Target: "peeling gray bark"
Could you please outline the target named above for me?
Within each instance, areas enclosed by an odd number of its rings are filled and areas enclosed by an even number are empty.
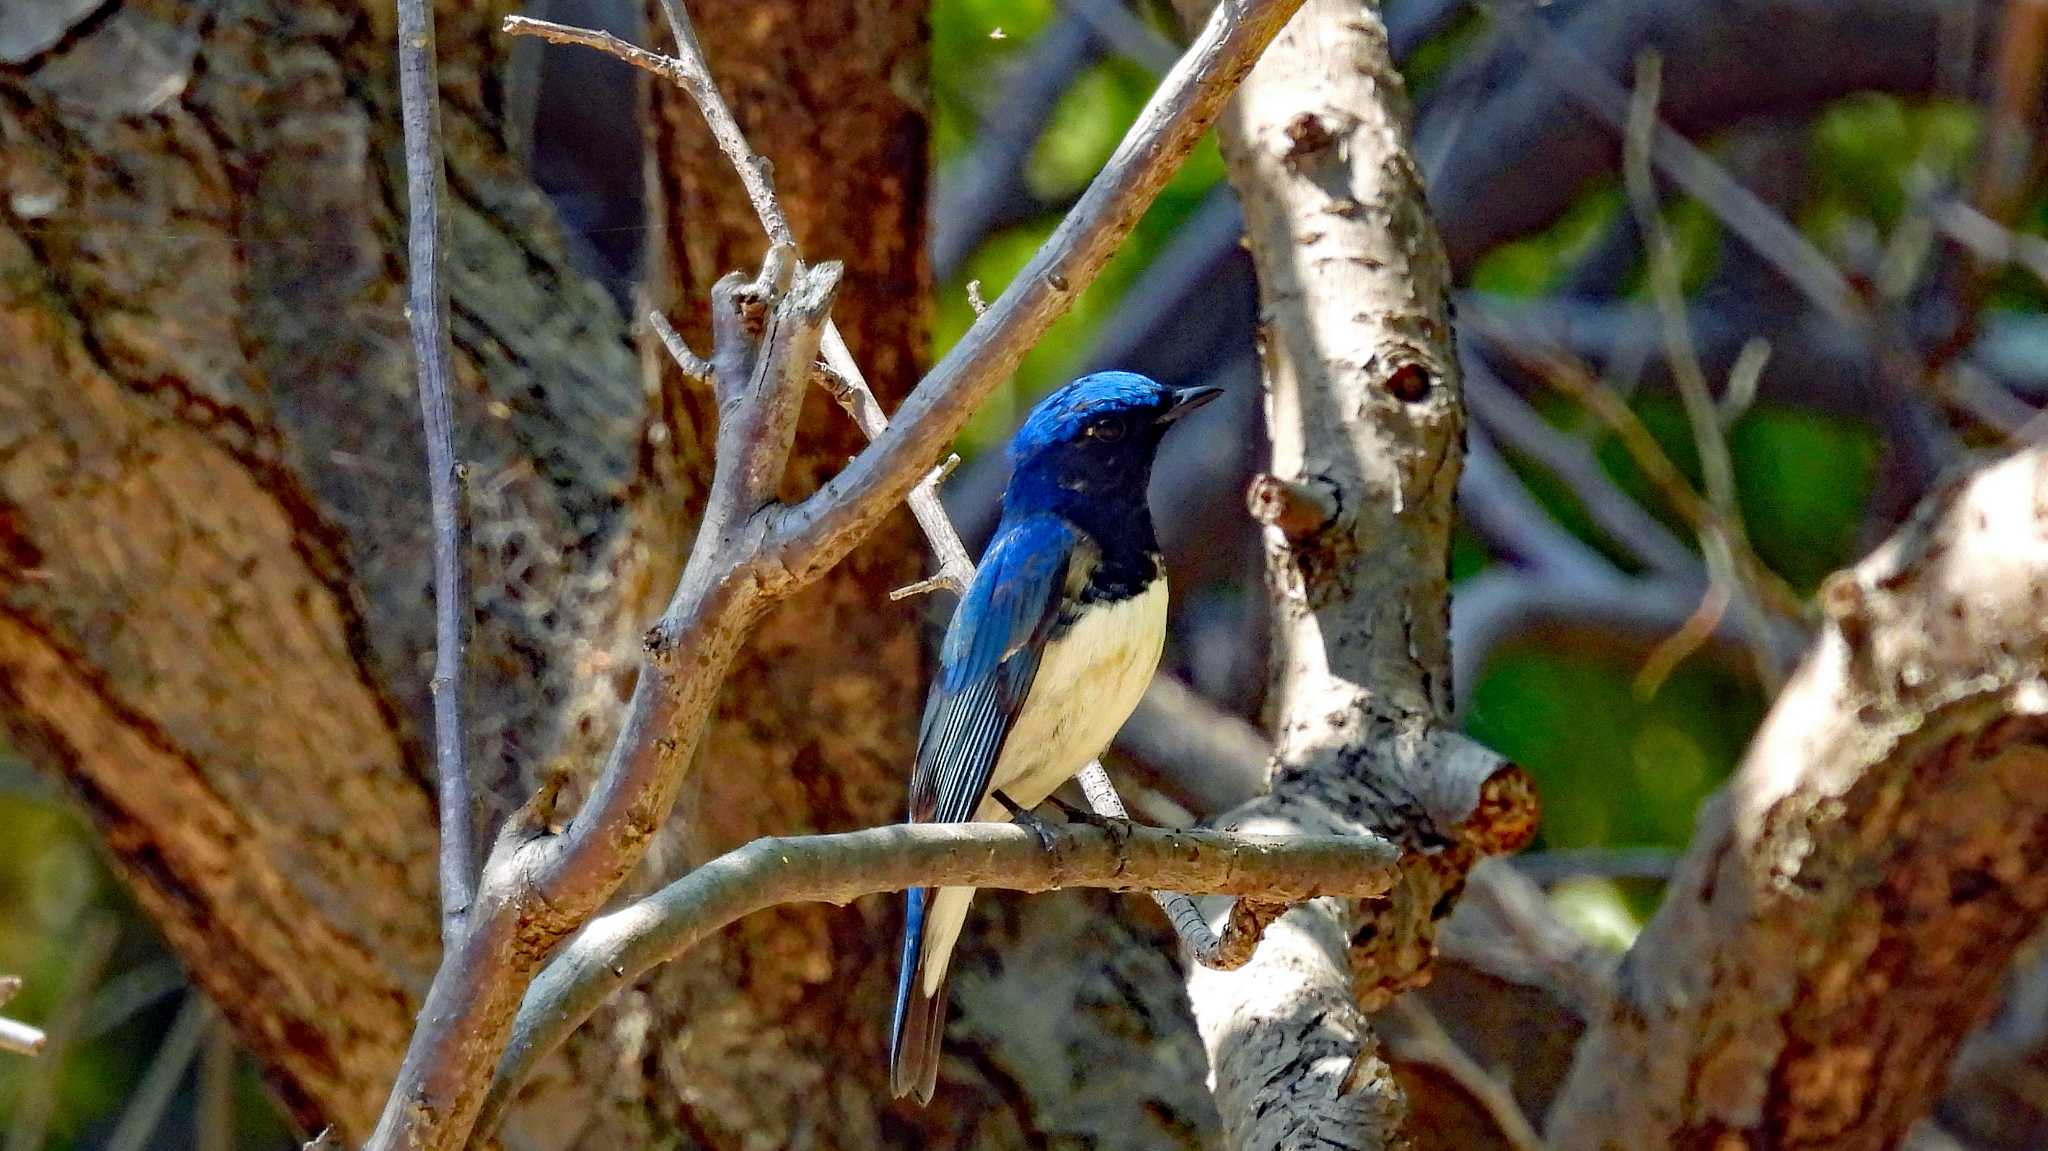
[[[1408,105],[1375,5],[1321,0],[1305,5],[1239,90],[1220,132],[1259,276],[1272,472],[1252,487],[1252,515],[1264,523],[1275,640],[1268,715],[1276,737],[1272,793],[1223,819],[1236,827],[1384,834],[1411,851],[1393,898],[1358,910],[1325,900],[1291,912],[1273,926],[1252,962],[1235,972],[1193,971],[1189,993],[1207,1047],[1227,1144],[1237,1148],[1401,1146],[1404,1102],[1360,1008],[1426,980],[1436,925],[1478,854],[1517,847],[1533,832],[1534,798],[1521,771],[1449,730],[1448,551],[1464,419],[1449,312],[1450,267],[1429,216],[1408,141]]]

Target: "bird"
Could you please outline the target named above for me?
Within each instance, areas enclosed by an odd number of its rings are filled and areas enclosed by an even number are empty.
[[[945,632],[921,725],[907,808],[910,822],[993,822],[1009,815],[1021,819],[1103,751],[1136,706],[1157,667],[1165,634],[1167,595],[1163,564],[1146,498],[1155,453],[1173,422],[1221,394],[1215,387],[1170,388],[1135,372],[1090,373],[1052,392],[1036,404],[1007,446],[1013,471],[1003,496],[1001,520]],[[928,1104],[936,1084],[949,962],[974,894],[972,887],[912,888],[905,896],[905,921],[890,1053],[892,1095]]]

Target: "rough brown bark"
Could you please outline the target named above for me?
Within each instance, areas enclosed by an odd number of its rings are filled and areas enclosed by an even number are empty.
[[[776,3],[694,2],[688,5],[711,65],[756,149],[767,157],[805,257],[846,264],[835,318],[884,402],[893,408],[923,367],[930,288],[923,252],[927,124],[920,91],[900,79],[921,75],[926,39],[923,4]],[[758,835],[844,830],[898,819],[921,673],[916,606],[888,602],[886,591],[918,578],[922,555],[907,519],[900,516],[840,567],[763,621],[732,669],[715,719],[673,826],[643,868],[649,884]],[[692,1131],[714,1146],[748,1133],[785,1144],[797,1128],[872,1133],[881,1092],[818,1090],[827,1073],[858,1077],[879,1062],[888,906],[873,900],[854,914],[805,907],[752,918],[678,968],[657,973],[648,994],[613,1012],[612,1027],[636,1035],[637,1060],[591,1051],[584,1070],[612,1078],[606,1095],[631,1111],[652,1100],[665,1125]],[[707,348],[710,286],[728,270],[757,267],[766,245],[739,183],[682,93],[650,87],[650,293],[688,340]],[[631,503],[604,666],[633,667],[640,630],[675,584],[708,482],[716,406],[707,391],[679,377],[649,341],[644,364],[658,396],[643,454],[647,481]],[[862,446],[860,433],[821,391],[806,402],[789,473],[791,495],[809,490]],[[577,704],[587,769],[609,739],[618,697],[598,690]]]
[[[1893,1147],[1936,1098],[1957,1045],[1991,1009],[2008,961],[2048,915],[2048,879],[2037,865],[2048,845],[2048,685],[2048,449],[2035,447],[1943,486],[1890,542],[1823,589],[1829,622],[1818,645],[1775,704],[1728,789],[1703,811],[1694,844],[1662,907],[1626,959],[1611,1007],[1595,1016],[1549,1122],[1559,1148]]]
[[[330,1117],[359,1132],[375,1112],[434,958],[432,813],[420,738],[427,683],[426,521],[400,287],[402,193],[387,11],[258,2],[210,12],[145,0],[100,12],[0,77],[0,345],[0,717],[32,757],[73,784],[140,898],[307,1120]],[[476,700],[492,719],[476,741],[485,784],[506,785],[513,765],[548,749],[580,609],[574,591],[588,552],[605,540],[628,469],[638,400],[617,314],[567,270],[540,199],[495,144],[490,10],[458,3],[442,14],[457,265],[453,270],[465,455],[473,464],[480,520]]]
[[[76,785],[152,915],[265,1060],[302,1120],[360,1138],[377,1112],[434,961],[432,804],[424,742],[429,620],[424,495],[402,306],[402,184],[388,14],[256,4],[207,18],[146,1],[104,13],[0,79],[0,291],[0,709],[19,744]],[[1168,944],[1140,902],[1079,895],[989,907],[981,952],[964,951],[951,1097],[926,1113],[892,1107],[878,1085],[893,905],[796,912],[736,928],[717,964],[665,975],[627,1000],[547,1075],[515,1122],[535,1146],[612,1146],[650,1136],[705,1145],[818,1138],[848,1146],[944,1142],[1020,1147],[1067,1136],[1127,1147],[1189,1147],[1215,1122]],[[499,10],[443,4],[438,14],[453,197],[459,453],[470,462],[477,542],[477,757],[500,810],[545,773],[584,771],[619,708],[629,645],[680,561],[708,473],[709,404],[677,386],[650,418],[620,316],[566,267],[540,199],[502,155],[495,103]],[[837,316],[886,401],[899,399],[922,356],[922,114],[915,102],[923,31],[912,5],[695,6],[712,58],[770,156],[807,252],[851,263]],[[919,685],[915,617],[882,595],[920,567],[907,524],[866,549],[761,632],[712,734],[697,822],[649,867],[651,877],[756,832],[841,828],[895,817]],[[685,267],[708,280],[757,241],[750,217],[701,205],[669,222],[700,251]],[[858,444],[853,426],[823,402],[805,414],[799,484],[836,465]],[[722,164],[683,158],[697,197],[727,197]],[[1130,1070],[1089,1090],[1064,1072],[1074,1058]],[[1067,1025],[1017,1029],[1020,1003]],[[671,310],[686,327],[698,316],[685,292]]]

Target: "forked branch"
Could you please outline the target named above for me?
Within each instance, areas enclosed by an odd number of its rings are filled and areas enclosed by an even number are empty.
[[[1103,266],[1300,0],[1234,0],[1218,9],[1084,196],[1031,263],[915,390],[894,423],[845,470],[795,508],[772,499],[787,453],[791,415],[821,350],[838,360],[826,317],[836,276],[829,267],[807,268],[778,238],[770,259],[790,262],[788,281],[764,271],[766,328],[713,318],[722,342],[711,354],[716,390],[733,398],[722,406],[717,460],[704,520],[670,604],[646,636],[645,655],[619,733],[590,797],[559,834],[553,833],[552,795],[546,790],[509,822],[484,870],[466,930],[443,957],[385,1111],[368,1145],[380,1151],[464,1146],[528,981],[558,943],[588,920],[639,861],[655,831],[667,818],[733,656],[763,612],[825,573],[925,479],[961,426]],[[684,52],[696,52],[685,18],[675,7],[677,41]],[[721,109],[714,86],[702,85],[702,106]],[[749,363],[744,382],[731,365]]]

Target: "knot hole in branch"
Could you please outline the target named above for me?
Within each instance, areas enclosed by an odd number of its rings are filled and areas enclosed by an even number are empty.
[[[1419,348],[1403,343],[1399,343],[1378,354],[1368,366],[1368,372],[1391,397],[1405,405],[1419,404],[1429,399],[1436,390],[1442,373],[1432,368],[1429,356]]]

